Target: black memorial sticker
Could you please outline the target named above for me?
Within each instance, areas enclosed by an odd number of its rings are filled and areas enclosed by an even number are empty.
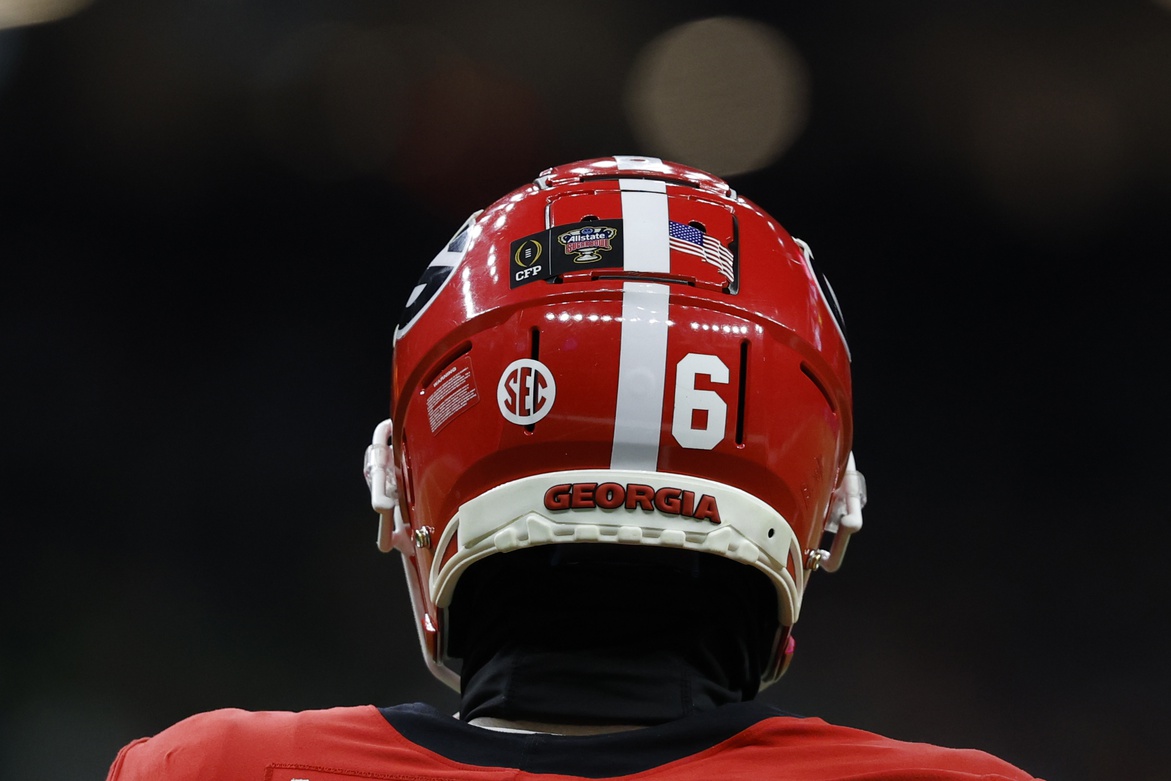
[[[510,287],[515,288],[534,281],[551,279],[564,273],[601,268],[619,268],[623,267],[622,220],[593,220],[559,226],[513,241],[510,246],[509,261]]]

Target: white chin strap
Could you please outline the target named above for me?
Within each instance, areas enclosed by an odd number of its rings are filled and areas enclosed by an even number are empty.
[[[398,504],[399,495],[392,464],[393,457],[390,442],[394,422],[388,418],[376,426],[372,439],[372,444],[366,449],[364,461],[364,475],[370,491],[372,507],[380,517],[377,541],[379,550],[386,553],[396,548],[409,557],[415,555]]]
[[[867,501],[866,483],[863,474],[857,470],[852,451],[848,458],[845,475],[841,485],[835,490],[826,524],[825,531],[834,535],[829,551],[817,549],[811,558],[814,568],[819,567],[827,571],[834,572],[840,568],[850,537],[861,529],[863,521],[862,510]]]

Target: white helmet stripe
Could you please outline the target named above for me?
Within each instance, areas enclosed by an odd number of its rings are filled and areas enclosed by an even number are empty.
[[[616,155],[613,159],[615,160],[618,170],[636,170],[657,169],[668,175],[672,172],[670,168],[664,164],[661,158],[646,156]]]
[[[610,467],[615,469],[656,470],[657,466],[665,384],[669,291],[668,285],[659,283],[625,282],[623,288],[622,318],[614,434]],[[667,272],[670,268],[668,203],[665,182],[645,179],[620,179],[623,221],[624,267],[627,271]],[[620,169],[624,161],[618,157]]]
[[[669,221],[665,182],[645,179],[620,179],[623,220],[623,245],[624,265],[625,271],[658,272],[670,272]]]
[[[625,282],[623,288],[621,335],[614,436],[610,468],[637,470],[657,470],[657,465],[664,395],[667,346],[669,286],[658,283]]]

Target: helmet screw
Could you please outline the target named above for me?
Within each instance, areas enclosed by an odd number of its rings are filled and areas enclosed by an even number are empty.
[[[431,535],[434,528],[427,526],[418,528],[414,532],[414,539],[416,547],[427,549],[431,548]]]
[[[826,551],[818,549],[806,551],[805,567],[809,570],[814,571],[820,568],[822,560],[826,557]]]

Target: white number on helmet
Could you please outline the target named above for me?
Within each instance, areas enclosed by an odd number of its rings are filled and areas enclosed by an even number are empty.
[[[727,384],[729,380],[729,370],[717,356],[708,354],[690,353],[679,361],[676,372],[675,401],[672,423],[672,433],[676,441],[686,449],[711,450],[724,438],[727,424],[727,404],[716,391],[696,388],[696,378],[702,374],[715,384]]]

